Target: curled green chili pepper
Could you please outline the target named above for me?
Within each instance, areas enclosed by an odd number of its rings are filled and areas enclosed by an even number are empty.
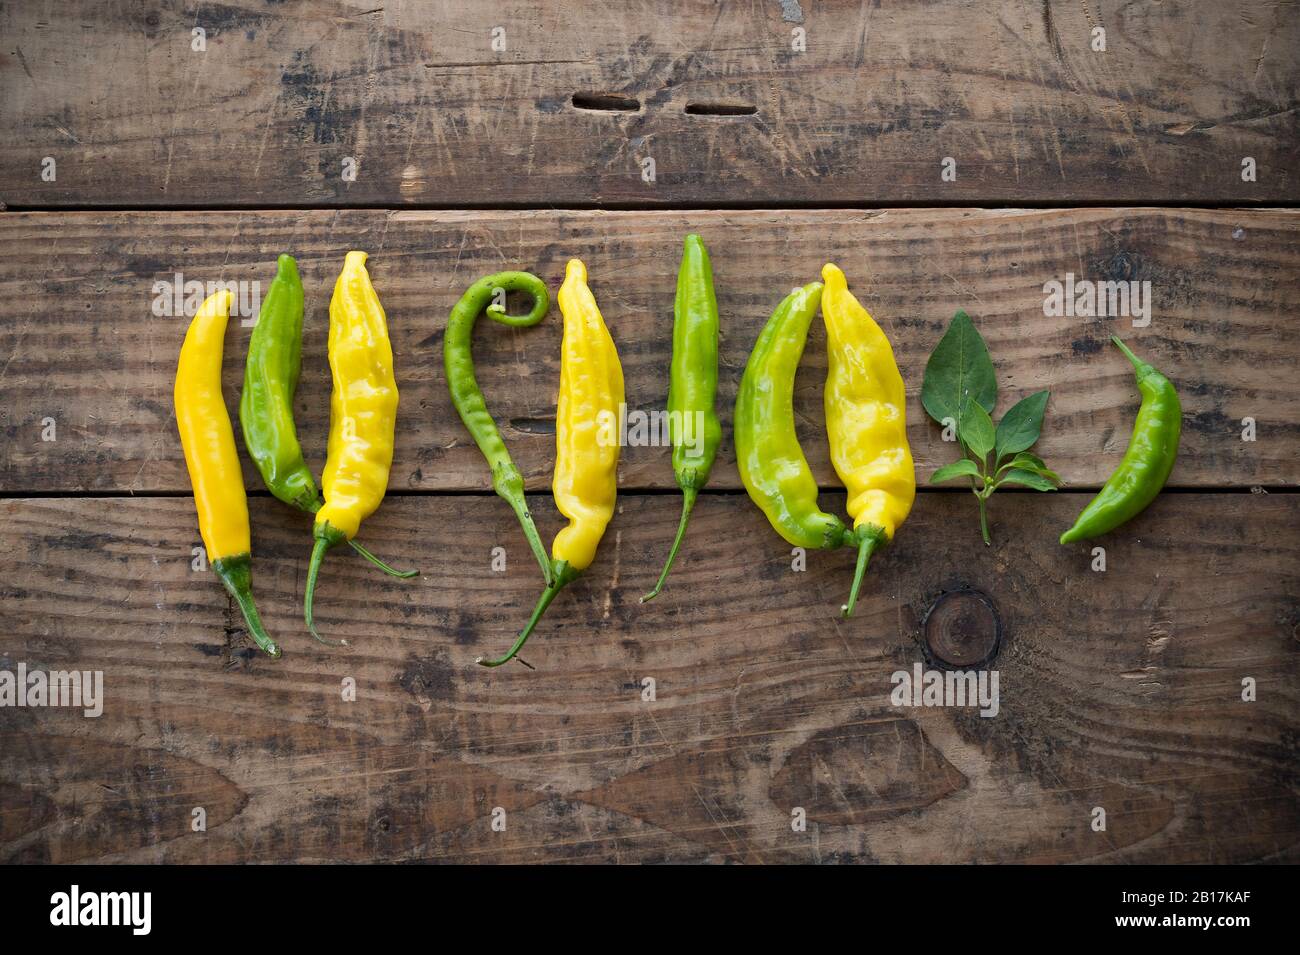
[[[793,292],[777,308],[761,332],[746,366],[735,405],[734,434],[738,466],[744,487],[778,533],[791,545],[808,548],[831,549],[850,544],[857,546],[857,537],[837,516],[821,511],[817,502],[818,486],[797,439],[793,413],[793,388],[796,371],[805,346],[810,324],[818,309],[824,285],[815,282]]]
[[[304,299],[303,290],[294,257],[285,254],[278,257],[277,272],[261,304],[257,322],[250,338],[239,416],[245,444],[268,489],[278,499],[306,513],[316,514],[323,502],[298,441],[292,408],[300,373]],[[419,571],[396,571],[354,540],[349,542],[355,551],[388,574],[402,578],[414,577]]]
[[[1061,544],[1097,537],[1123,524],[1138,514],[1154,499],[1166,482],[1176,460],[1181,426],[1181,406],[1177,391],[1169,379],[1149,364],[1141,360],[1115,335],[1110,338],[1134,366],[1138,386],[1143,398],[1128,448],[1121,463],[1097,495],[1079,515],[1074,525],[1059,538]]]
[[[493,320],[514,328],[530,327],[541,321],[549,310],[549,295],[544,282],[530,272],[505,271],[483,277],[471,285],[452,309],[444,339],[444,363],[451,398],[460,416],[490,467],[494,491],[508,503],[515,512],[525,536],[549,586],[553,579],[551,564],[526,502],[523,479],[511,456],[487,407],[475,377],[471,345],[472,331],[479,315],[485,311]],[[533,298],[532,311],[521,317],[507,315],[503,304],[492,301],[498,290],[524,292]]]
[[[709,255],[700,235],[691,234],[686,237],[677,283],[670,383],[667,406],[670,437],[673,445],[672,462],[676,481],[683,494],[682,509],[678,529],[661,574],[652,591],[640,598],[643,603],[656,597],[663,588],[678,551],[699,492],[707,483],[721,440],[721,428],[715,408],[718,367],[719,319]]]

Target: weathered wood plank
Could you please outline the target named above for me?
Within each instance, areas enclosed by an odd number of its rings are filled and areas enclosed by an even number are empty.
[[[83,0],[53,5],[7,4],[1,14],[1,201],[13,205],[507,204],[948,202],[1087,201],[1213,201],[1243,203],[1300,199],[1297,171],[1300,22],[1276,3],[1161,2],[873,4],[834,0],[803,4],[683,4],[662,0],[629,6],[583,0],[359,3],[354,0],[111,5]],[[630,112],[578,108],[573,97],[612,93],[629,101]],[[698,115],[698,108],[721,105],[750,115]],[[1242,182],[1243,157],[1257,161],[1258,181]],[[957,160],[956,181],[940,180],[944,156]],[[56,179],[41,178],[44,157],[57,161]],[[342,177],[347,157],[360,162],[353,182]],[[806,30],[806,53],[793,50],[795,29]],[[194,51],[193,29],[205,29],[206,50]],[[1091,49],[1097,28],[1105,30],[1105,52]],[[655,161],[654,183],[642,179],[646,159]],[[504,30],[504,50],[492,49],[496,29]]]
[[[83,490],[186,491],[188,482],[172,418],[171,381],[187,318],[151,315],[154,282],[174,278],[270,283],[277,253],[297,253],[308,292],[303,374],[298,397],[299,434],[315,468],[323,463],[330,387],[325,347],[329,295],[345,249],[364,248],[390,319],[402,396],[393,489],[488,489],[488,471],[452,408],[444,382],[441,336],[449,309],[472,279],[505,268],[533,268],[556,289],[568,256],[583,255],[624,363],[629,404],[635,411],[661,410],[666,399],[675,277],[683,234],[699,230],[711,245],[723,318],[720,401],[726,435],[713,486],[739,488],[729,433],[735,391],[757,331],[789,287],[816,278],[825,260],[836,260],[891,336],[908,386],[911,445],[922,476],[956,456],[920,408],[919,393],[926,358],[956,309],[968,309],[990,343],[1002,387],[1001,409],[1040,387],[1053,390],[1040,453],[1075,486],[1097,486],[1123,454],[1139,399],[1130,370],[1106,339],[1117,330],[1181,386],[1185,415],[1181,455],[1171,483],[1186,487],[1296,484],[1300,479],[1300,334],[1291,312],[1300,295],[1300,212],[1090,209],[1066,211],[895,210],[884,212],[374,212],[12,214],[0,217],[0,488],[6,492]],[[538,328],[514,332],[484,321],[475,340],[480,380],[530,488],[549,488],[560,327],[557,313]],[[1045,318],[1043,284],[1066,276],[1151,283],[1150,327],[1134,330],[1131,319]],[[825,334],[815,322],[798,387],[796,411],[808,455],[823,485],[834,485],[821,424]],[[669,458],[662,447],[628,447],[620,478],[628,489],[673,487]],[[234,409],[250,330],[232,323],[227,350],[227,394]],[[1257,420],[1258,441],[1240,440],[1244,417]],[[56,423],[55,441],[43,441],[47,417]]]
[[[638,605],[676,524],[670,496],[626,496],[591,572],[558,600],[525,655],[536,668],[477,669],[474,656],[504,647],[532,602],[538,577],[507,508],[493,499],[417,495],[388,501],[367,527],[367,540],[398,562],[420,561],[425,576],[409,583],[381,579],[356,558],[332,555],[323,579],[319,612],[326,632],[355,641],[346,652],[314,645],[298,621],[308,535],[301,521],[273,500],[255,501],[256,589],[264,617],[288,648],[278,663],[254,655],[212,576],[189,569],[196,529],[189,499],[0,501],[0,668],[102,669],[106,708],[97,720],[63,709],[0,708],[0,860],[238,862],[390,859],[687,861],[1132,862],[1297,861],[1300,820],[1295,754],[1298,698],[1295,640],[1300,617],[1300,496],[1189,493],[1162,497],[1124,533],[1106,539],[1108,571],[1092,573],[1088,550],[1053,543],[1083,495],[1000,494],[993,504],[995,547],[983,548],[966,495],[925,494],[894,545],[877,558],[855,619],[834,616],[850,576],[847,554],[810,554],[807,573],[791,573],[787,550],[743,495],[706,495],[669,588],[654,605]],[[999,715],[985,719],[966,709],[892,707],[890,674],[920,661],[918,622],[936,595],[965,586],[988,593],[1003,619]],[[501,544],[511,556],[506,573],[489,572],[490,548]],[[547,534],[559,521],[541,498],[534,507]],[[193,807],[207,809],[207,833],[189,831]],[[793,807],[807,810],[808,832],[791,831]],[[1257,680],[1258,701],[1241,702],[1243,678]],[[1107,831],[1091,830],[1094,806],[1107,809]],[[357,701],[340,700],[341,680],[356,679]],[[492,831],[492,808],[507,810],[506,832]],[[656,680],[655,702],[642,702],[644,678]]]

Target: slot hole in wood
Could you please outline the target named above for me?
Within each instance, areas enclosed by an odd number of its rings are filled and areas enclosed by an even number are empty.
[[[686,114],[691,115],[715,116],[730,117],[756,115],[757,107],[752,105],[728,103],[688,103],[685,108]]]
[[[635,112],[639,110],[641,105],[638,99],[612,93],[574,93],[572,97],[572,105],[576,108],[586,110],[622,112]]]

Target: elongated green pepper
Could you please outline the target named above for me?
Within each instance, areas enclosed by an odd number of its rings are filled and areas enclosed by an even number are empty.
[[[837,516],[821,511],[817,504],[818,487],[796,435],[793,412],[793,388],[796,371],[805,346],[809,328],[821,300],[823,283],[815,282],[793,292],[777,308],[761,332],[746,366],[735,405],[734,434],[738,466],[744,487],[778,533],[793,546],[831,550],[847,544],[857,545],[856,535]]]
[[[1101,490],[1079,515],[1074,525],[1059,538],[1061,544],[1097,537],[1121,525],[1137,515],[1155,498],[1167,480],[1176,460],[1181,428],[1181,405],[1176,388],[1163,374],[1139,358],[1115,335],[1111,339],[1134,367],[1138,386],[1143,398],[1130,442],[1123,459]]]
[[[320,495],[297,438],[292,405],[300,373],[304,294],[294,257],[284,254],[278,257],[277,272],[264,298],[250,339],[240,402],[240,420],[246,446],[268,489],[280,500],[308,513],[319,507]]]
[[[460,416],[490,467],[494,491],[512,507],[533,553],[541,568],[547,586],[553,581],[552,566],[527,505],[522,476],[514,462],[487,407],[475,376],[471,343],[473,328],[479,315],[485,311],[493,320],[514,328],[530,327],[543,319],[549,310],[549,295],[544,282],[530,272],[505,271],[483,277],[471,285],[451,311],[444,339],[444,365],[451,398]],[[527,315],[520,317],[508,315],[503,305],[492,301],[498,290],[523,291],[533,298],[533,307]]]
[[[677,283],[670,382],[667,405],[674,475],[683,495],[681,516],[676,534],[665,564],[654,588],[640,599],[643,603],[660,594],[672,567],[700,490],[706,485],[721,441],[721,427],[715,408],[718,367],[719,318],[709,255],[701,237],[692,233],[686,237]]]
[[[303,290],[294,257],[286,254],[279,256],[276,275],[262,301],[257,322],[250,339],[239,416],[245,444],[268,489],[278,499],[306,513],[316,514],[323,502],[297,438],[292,406],[300,374],[304,299]],[[418,571],[398,572],[354,540],[349,542],[355,551],[388,574],[402,578],[414,577]]]

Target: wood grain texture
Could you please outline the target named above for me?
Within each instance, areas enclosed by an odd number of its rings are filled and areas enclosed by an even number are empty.
[[[323,464],[330,383],[325,351],[329,296],[345,249],[362,247],[389,318],[402,394],[392,489],[488,490],[489,472],[449,401],[442,363],[442,336],[448,312],[466,286],[482,275],[508,268],[533,268],[556,290],[568,256],[583,256],[624,364],[629,408],[650,413],[666,403],[675,279],[683,234],[699,230],[712,249],[722,320],[719,404],[725,436],[712,487],[739,488],[729,427],[735,392],[757,332],[789,287],[816,279],[825,260],[836,261],[890,336],[908,388],[909,437],[921,478],[957,456],[918,401],[925,361],[958,307],[970,312],[990,345],[1001,387],[1000,411],[1039,388],[1053,392],[1038,452],[1075,487],[1096,487],[1111,473],[1126,447],[1139,400],[1130,367],[1106,341],[1114,330],[1179,384],[1184,410],[1183,444],[1171,484],[1184,487],[1279,486],[1300,482],[1300,331],[1290,314],[1300,295],[1300,213],[1288,211],[1092,209],[1037,211],[914,210],[786,212],[329,212],[8,214],[0,218],[0,428],[0,489],[6,493],[68,491],[186,492],[189,485],[172,415],[174,364],[189,319],[151,315],[156,280],[271,282],[278,253],[297,253],[306,286],[304,369],[296,403],[300,437],[314,470]],[[518,331],[481,321],[475,341],[479,382],[531,489],[550,487],[561,322],[555,310],[542,326]],[[1130,319],[1046,318],[1042,285],[1067,275],[1094,280],[1151,282],[1151,326],[1135,330]],[[824,330],[815,322],[797,384],[796,415],[805,449],[822,486],[835,486],[823,432]],[[674,487],[667,448],[627,447],[621,463],[621,486],[630,490]],[[226,393],[235,410],[250,329],[233,322],[227,336]],[[1257,419],[1258,441],[1240,440],[1244,417]],[[57,441],[42,440],[44,419],[55,419]],[[246,461],[246,486],[262,487]]]
[[[313,0],[114,4],[69,0],[55,4],[9,3],[1,12],[1,201],[12,206],[103,205],[480,205],[956,202],[960,203],[1182,201],[1241,203],[1300,200],[1297,174],[1300,22],[1285,4],[1111,0],[988,3],[702,3],[501,2]],[[612,93],[631,102],[631,112],[577,108],[573,98]],[[1256,159],[1258,181],[1242,182],[1242,157]],[[940,181],[943,157],[957,160],[957,180]],[[342,178],[344,157],[360,161],[355,182]],[[55,181],[40,177],[45,156],[58,162]],[[794,29],[806,30],[807,52],[792,51]],[[206,51],[191,49],[195,27],[206,30]],[[1106,31],[1106,52],[1090,48],[1097,28]],[[717,105],[750,115],[699,115]],[[504,29],[505,50],[492,50],[494,27]],[[655,161],[655,182],[641,179],[645,159]]]
[[[424,495],[388,500],[365,530],[375,550],[424,570],[414,582],[389,581],[346,554],[330,555],[317,608],[325,633],[354,640],[350,651],[314,645],[298,618],[308,545],[307,528],[277,501],[254,501],[255,587],[265,620],[287,649],[278,663],[256,655],[213,575],[189,569],[197,533],[190,499],[0,501],[0,667],[103,670],[105,713],[95,720],[66,709],[0,708],[0,861],[222,862],[405,859],[511,861],[1295,862],[1300,856],[1296,638],[1300,615],[1300,496],[1167,494],[1107,545],[1108,571],[1092,573],[1088,548],[1052,544],[1083,495],[999,494],[992,504],[995,547],[985,550],[966,494],[926,494],[894,545],[876,558],[856,617],[844,623],[834,615],[850,581],[848,554],[810,554],[807,573],[791,572],[788,551],[742,494],[706,494],[669,587],[654,605],[637,605],[672,535],[676,502],[666,496],[625,496],[594,566],[558,600],[524,654],[536,668],[477,669],[474,657],[506,646],[532,602],[539,578],[507,507],[492,498]],[[937,595],[966,586],[990,595],[1004,623],[998,716],[983,719],[970,709],[892,707],[890,674],[922,659],[918,622]],[[548,537],[559,519],[541,498],[533,506]],[[510,554],[506,573],[488,571],[494,545]],[[193,807],[206,808],[208,832],[188,830]],[[1258,702],[1241,702],[1242,678],[1258,681]],[[1107,809],[1107,831],[1091,831],[1092,807]],[[791,831],[794,806],[808,812],[808,832]],[[357,701],[341,701],[341,680],[356,679]],[[494,807],[507,810],[506,832],[491,829]],[[656,701],[641,700],[645,677],[656,680]]]
[[[597,3],[592,0],[307,0],[119,3],[0,4],[0,10],[0,670],[102,670],[105,712],[0,706],[0,862],[1300,862],[1300,494],[1300,330],[1300,211],[1266,207],[1300,202],[1300,20],[1271,0],[1020,2]],[[630,409],[654,412],[666,401],[675,277],[683,235],[694,230],[711,246],[721,309],[721,455],[664,595],[640,606],[668,550],[679,508],[666,447],[625,448],[618,513],[591,569],[558,598],[523,655],[534,667],[476,668],[474,658],[506,649],[533,605],[539,576],[509,508],[490,494],[488,470],[449,402],[441,359],[446,314],[471,280],[506,268],[532,269],[556,289],[569,256],[582,256],[623,360]],[[732,402],[752,342],[777,301],[835,260],[891,338],[908,388],[909,437],[921,480],[956,456],[918,400],[925,360],[958,307],[975,317],[997,364],[1001,410],[1042,387],[1053,391],[1039,452],[1069,483],[1065,493],[1001,492],[990,503],[994,547],[981,544],[974,502],[960,490],[923,492],[894,544],[875,557],[854,619],[837,616],[852,577],[849,553],[811,553],[804,573],[740,488],[730,436]],[[261,657],[212,573],[190,567],[200,540],[172,412],[172,376],[188,318],[153,311],[159,280],[270,282],[278,253],[297,255],[306,288],[306,340],[296,416],[309,463],[319,472],[328,428],[327,304],[346,249],[364,248],[392,329],[402,401],[389,499],[361,532],[376,553],[423,576],[393,581],[348,552],[328,556],[317,595],[317,623],[348,650],[314,644],[300,622],[310,531],[302,518],[266,496],[249,463],[257,603],[285,658]],[[1139,401],[1130,369],[1106,341],[1115,331],[1178,383],[1184,406],[1182,450],[1167,493],[1105,545],[1106,572],[1093,571],[1091,544],[1060,548],[1054,541],[1121,458]],[[967,588],[988,596],[1002,623],[999,712],[893,706],[890,675],[927,658],[924,617],[939,597]],[[474,340],[480,384],[532,491],[550,487],[560,326],[555,312],[541,327],[516,332],[483,321]],[[1045,317],[1044,282],[1076,279],[1151,282],[1151,320]],[[828,511],[844,512],[823,433],[824,332],[816,322],[796,387],[796,419]],[[231,322],[224,370],[233,413],[250,329]],[[547,540],[562,523],[547,495],[530,503]],[[1220,208],[1115,208],[1145,202]]]

